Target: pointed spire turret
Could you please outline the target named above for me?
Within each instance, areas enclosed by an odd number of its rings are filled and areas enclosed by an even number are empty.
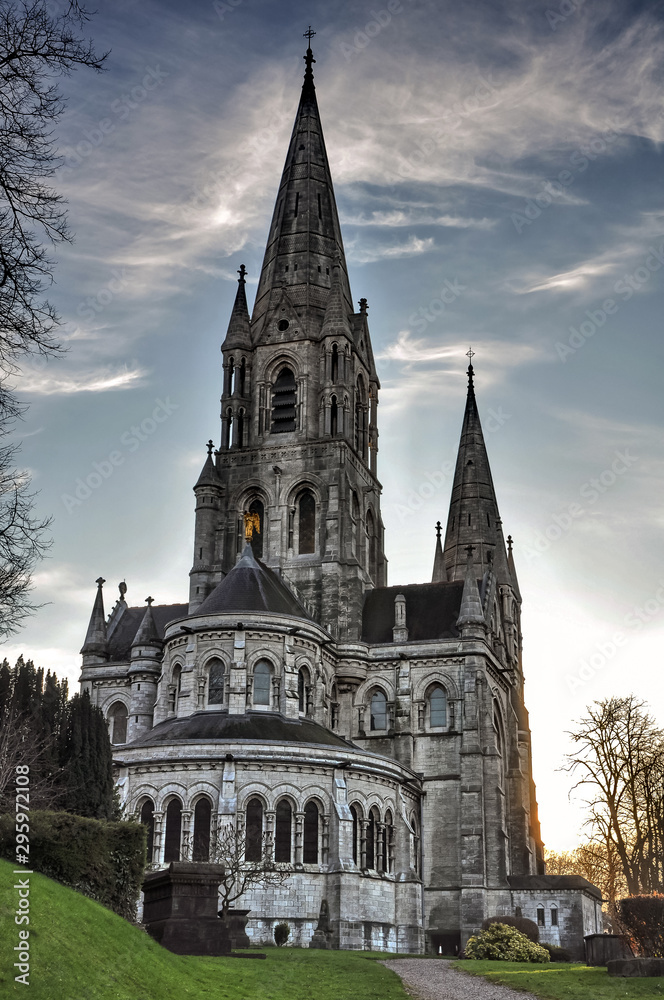
[[[108,659],[108,644],[107,629],[104,609],[102,588],[105,581],[101,576],[97,581],[97,591],[89,624],[84,644],[81,650],[81,654],[94,656],[103,660]]]
[[[332,273],[336,257],[340,260],[340,283],[347,316],[353,313],[353,308],[339,220],[313,80],[313,54],[309,46],[305,58],[306,68],[300,101],[278,192],[251,320],[253,344],[266,342],[274,335],[278,324],[287,323],[288,337],[319,338],[332,282]],[[314,33],[310,31],[306,34],[310,41]]]
[[[475,563],[473,557],[473,545],[466,546],[467,556],[465,571],[464,585],[459,616],[457,620],[457,626],[461,627],[466,626],[485,626],[485,619],[475,571]]]
[[[213,451],[214,445],[211,439],[207,442],[208,455],[194,488],[194,490],[202,486],[211,486],[219,488],[221,484],[213,457]]]
[[[132,647],[136,647],[140,645],[148,646],[161,646],[162,642],[157,629],[152,609],[153,597],[146,598],[147,607],[140,625],[132,643]]]
[[[510,574],[512,586],[516,597],[519,602],[521,601],[521,597],[513,554],[513,540],[511,535],[508,535],[507,542],[508,551],[507,562]]]
[[[234,304],[230,319],[226,337],[222,345],[222,351],[231,350],[249,350],[251,346],[251,328],[245,288],[246,284],[245,277],[247,272],[244,264],[241,265],[237,273],[240,275]]]
[[[436,542],[434,562],[431,583],[437,583],[444,582],[448,579],[445,567],[441,539],[442,526],[440,520],[436,524]]]
[[[499,511],[475,395],[473,363],[468,366],[468,390],[454,479],[444,547],[444,560],[448,580],[459,580],[465,578],[467,545],[473,545],[476,576],[481,577],[490,566],[498,546],[503,544],[502,533],[498,531]]]

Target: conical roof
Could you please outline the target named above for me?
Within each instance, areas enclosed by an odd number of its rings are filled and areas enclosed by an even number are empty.
[[[145,645],[163,645],[157,628],[152,610],[153,598],[148,598],[146,611],[132,643],[132,646]]]
[[[210,440],[207,445],[208,449],[208,455],[198,479],[194,487],[194,490],[202,486],[210,486],[221,487],[222,484],[212,457],[213,442]]]
[[[472,624],[485,625],[485,620],[477,581],[475,574],[472,546],[468,546],[466,568],[460,611],[457,621],[457,626]]]
[[[251,340],[251,328],[245,288],[246,284],[245,280],[246,268],[242,263],[238,272],[240,276],[238,280],[238,287],[233,308],[230,319],[226,337],[222,345],[222,351],[238,349],[243,350],[250,350],[252,345]]]
[[[439,520],[436,525],[436,543],[432,578],[431,583],[437,583],[444,582],[448,579],[445,567],[441,539],[441,525]]]
[[[444,548],[444,557],[448,580],[464,579],[466,574],[467,546],[471,544],[474,548],[473,558],[477,577],[482,577],[486,569],[496,564],[496,547],[504,544],[499,527],[499,511],[475,395],[473,377],[473,366],[468,366],[468,391],[452,491]],[[498,563],[503,562],[499,556]]]
[[[299,332],[293,326],[299,324],[302,337],[318,337],[320,333],[331,286],[335,259],[340,261],[340,285],[347,315],[353,310],[340,225],[313,80],[313,56],[309,48],[305,57],[307,67],[299,105],[282,175],[269,234],[251,321],[253,343],[265,342],[272,331],[266,327],[281,317],[281,291],[286,288],[297,315],[285,317],[290,324],[289,338]]]
[[[102,588],[105,581],[100,577],[97,581],[97,591],[89,624],[84,644],[81,650],[81,654],[94,654],[100,656],[108,656],[108,642],[106,622],[104,609]]]
[[[194,616],[230,613],[258,613],[265,612],[311,619],[308,613],[281,579],[270,569],[255,558],[251,544],[247,543],[241,557],[234,567],[197,609]]]

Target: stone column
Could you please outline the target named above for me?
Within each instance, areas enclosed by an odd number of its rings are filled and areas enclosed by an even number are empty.
[[[295,864],[301,864],[303,861],[303,836],[304,812],[295,812],[295,856],[294,858]]]
[[[267,844],[267,853],[270,860],[274,860],[274,845],[275,823],[276,815],[274,810],[265,811],[265,829]]]
[[[163,864],[163,824],[165,813],[162,811],[155,811],[153,814],[154,823],[153,840],[153,853],[151,863],[157,865]]]
[[[190,860],[192,856],[192,843],[193,837],[192,824],[193,810],[182,810],[181,817],[181,835],[180,860]]]

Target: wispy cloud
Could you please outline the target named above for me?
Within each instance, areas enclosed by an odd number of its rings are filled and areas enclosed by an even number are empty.
[[[137,388],[145,384],[149,371],[138,367],[132,368],[126,367],[118,369],[106,367],[95,370],[63,375],[48,374],[44,372],[26,370],[19,383],[19,392],[35,395],[69,395],[79,393],[100,393]]]
[[[412,234],[404,243],[397,243],[370,245],[361,244],[356,240],[348,244],[346,248],[346,254],[350,262],[359,264],[370,263],[385,259],[393,259],[417,256],[431,251],[435,245],[433,237],[422,239]]]

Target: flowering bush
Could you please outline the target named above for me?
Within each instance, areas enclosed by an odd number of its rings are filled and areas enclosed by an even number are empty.
[[[545,963],[550,961],[549,952],[541,946],[531,941],[522,933],[515,928],[499,923],[493,923],[485,930],[471,937],[466,945],[465,954],[468,959],[500,960],[518,962],[532,962]]]

